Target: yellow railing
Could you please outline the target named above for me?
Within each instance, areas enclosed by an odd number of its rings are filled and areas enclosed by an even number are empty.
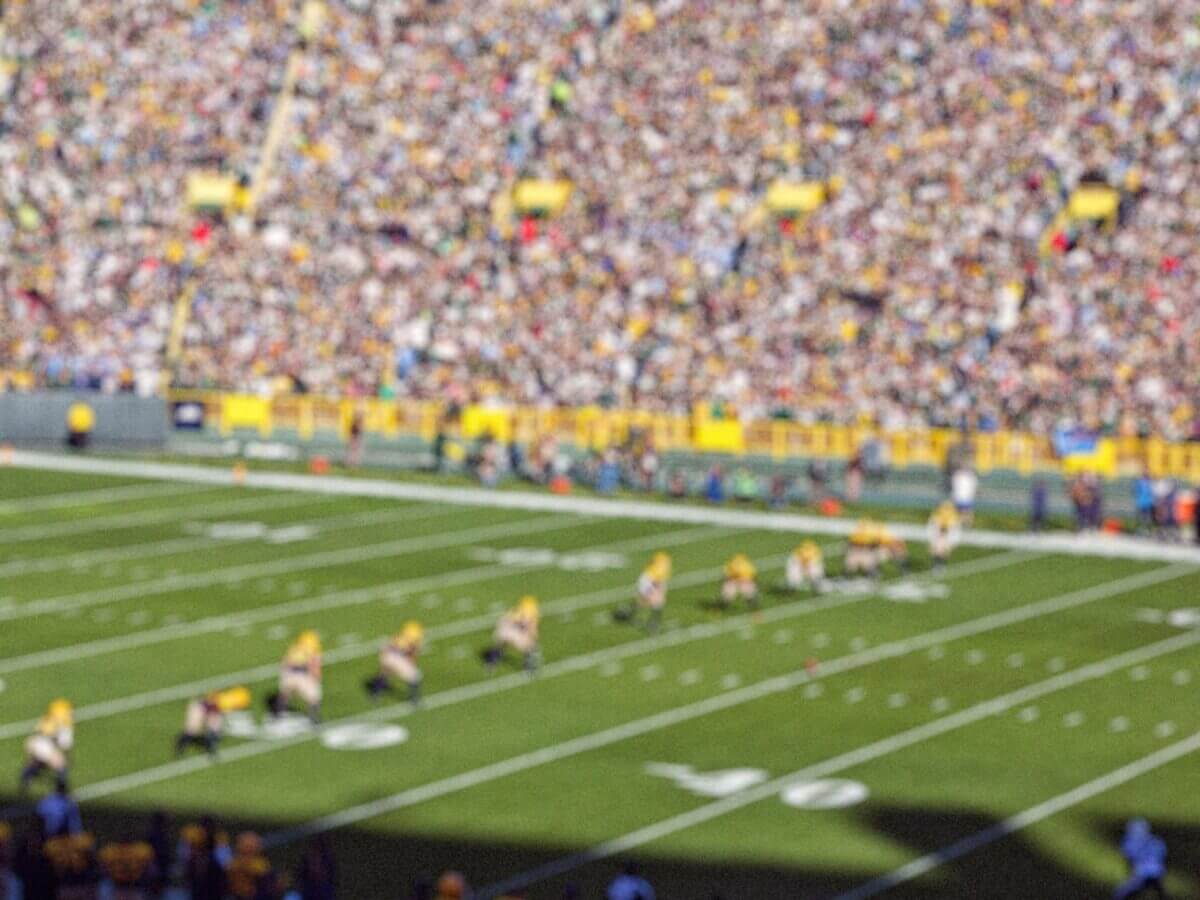
[[[335,432],[345,439],[356,415],[361,418],[364,431],[394,437],[405,435],[431,440],[441,427],[451,437],[470,439],[490,434],[503,441],[514,439],[526,445],[548,437],[595,450],[621,444],[637,433],[647,437],[659,451],[720,452],[737,444],[745,453],[780,460],[803,458],[846,460],[870,440],[883,444],[890,467],[943,466],[950,452],[962,446],[981,474],[1001,469],[1027,475],[1064,470],[1049,437],[1018,432],[964,433],[947,429],[882,430],[878,428],[765,420],[742,424],[732,420],[712,420],[699,411],[692,415],[593,407],[547,409],[473,406],[452,417],[440,403],[295,395],[282,395],[269,400],[241,395],[194,391],[173,391],[170,399],[199,401],[205,408],[205,421],[227,435],[246,427],[265,437],[280,429],[292,431],[302,440],[310,440],[319,432]],[[1167,476],[1200,483],[1200,444],[1174,443],[1152,438],[1116,437],[1106,446],[1108,462],[1099,469],[1106,476],[1138,474],[1144,467],[1155,477]]]

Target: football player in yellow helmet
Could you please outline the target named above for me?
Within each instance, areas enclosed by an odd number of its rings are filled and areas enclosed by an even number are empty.
[[[927,533],[934,569],[939,570],[945,566],[951,554],[958,544],[961,537],[961,519],[952,502],[946,501],[939,505],[932,514],[927,524]]]
[[[419,704],[423,677],[418,664],[419,657],[424,645],[424,630],[418,622],[410,621],[386,643],[379,653],[379,673],[365,683],[366,690],[373,697],[377,697],[390,688],[393,678],[407,685],[409,700],[415,706]]]
[[[270,695],[267,702],[268,710],[272,716],[279,716],[294,699],[298,698],[304,703],[309,717],[313,724],[319,723],[322,692],[321,642],[318,633],[313,630],[304,630],[288,648],[282,661],[278,690]]]
[[[251,702],[251,693],[244,685],[223,690],[215,690],[189,701],[186,708],[184,726],[176,739],[176,755],[181,755],[192,745],[202,748],[210,755],[215,756],[223,731],[226,713],[248,709]]]
[[[867,575],[873,577],[878,576],[881,543],[880,526],[874,521],[865,517],[857,523],[850,535],[845,560],[845,570],[847,575]]]
[[[636,586],[636,598],[627,605],[616,610],[613,617],[618,621],[636,622],[638,611],[644,608],[647,612],[646,628],[651,633],[657,632],[660,625],[667,598],[667,588],[672,572],[672,560],[669,554],[662,552],[657,552],[638,578]]]
[[[521,654],[525,670],[531,674],[535,673],[540,663],[540,646],[539,642],[540,612],[538,601],[534,596],[526,595],[500,618],[493,635],[493,643],[482,654],[483,662],[492,670],[503,657],[506,649],[511,648]]]
[[[807,587],[817,591],[824,591],[827,587],[823,556],[820,546],[811,540],[805,540],[789,555],[786,565],[786,582],[789,589],[800,590]]]
[[[880,525],[878,533],[879,543],[878,553],[880,565],[890,562],[896,564],[902,572],[908,572],[910,564],[907,544],[903,538],[884,525]]]
[[[26,762],[20,777],[20,786],[22,793],[28,789],[34,778],[44,771],[53,773],[58,787],[64,791],[67,787],[69,759],[74,744],[73,707],[69,700],[59,698],[51,702],[45,714],[39,719],[34,733],[27,738],[24,746]]]
[[[726,563],[721,591],[721,606],[727,607],[736,600],[744,599],[751,609],[756,609],[758,604],[757,571],[755,566],[745,554],[737,553]]]

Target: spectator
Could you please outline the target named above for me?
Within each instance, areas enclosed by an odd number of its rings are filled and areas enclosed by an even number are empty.
[[[231,861],[232,854],[223,836],[218,834],[215,823],[211,817],[205,817],[198,825],[185,829],[181,845],[185,848],[184,863],[184,875],[192,900],[223,900],[226,886],[225,870]]]
[[[1139,534],[1144,534],[1150,531],[1154,523],[1154,509],[1155,503],[1153,482],[1147,471],[1143,470],[1135,482],[1133,489],[1137,528]]]
[[[1121,847],[1121,852],[1130,869],[1130,878],[1117,889],[1115,894],[1116,900],[1127,900],[1149,891],[1159,898],[1167,898],[1165,885],[1167,849],[1165,843],[1151,832],[1149,824],[1143,818],[1129,821]]]
[[[1035,478],[1032,483],[1031,490],[1030,530],[1036,533],[1045,530],[1048,514],[1048,488],[1043,478]]]
[[[56,900],[58,889],[58,877],[45,852],[45,836],[39,818],[24,836],[18,848],[14,865],[14,873],[23,886],[23,900]]]
[[[69,795],[65,784],[60,782],[56,785],[55,790],[37,802],[36,813],[41,823],[43,833],[49,838],[79,834],[84,830],[78,805]]]
[[[655,893],[649,882],[642,878],[635,862],[628,862],[623,871],[608,887],[606,893],[606,900],[655,900]]]
[[[857,503],[861,497],[864,481],[864,464],[861,450],[856,450],[847,463],[845,471],[845,498],[848,503]]]
[[[797,15],[793,3],[633,4],[564,0],[534,14],[508,3],[408,3],[403,18],[377,4],[330,2],[326,31],[301,43],[299,80],[279,158],[254,210],[200,218],[180,202],[189,173],[202,168],[248,177],[267,131],[293,28],[276,3],[180,4],[106,0],[38,0],[9,6],[1,55],[19,67],[0,74],[0,178],[9,215],[0,218],[0,358],[47,386],[153,392],[166,368],[177,385],[386,396],[460,404],[487,394],[522,404],[635,406],[686,413],[696,402],[716,402],[747,418],[913,427],[1023,428],[1043,435],[1068,422],[1106,433],[1185,438],[1197,428],[1200,310],[1190,294],[1200,271],[1200,158],[1188,151],[1200,138],[1190,5],[1157,0],[1123,3],[845,4],[819,0]],[[1073,187],[1097,177],[1121,191],[1120,213],[1109,228],[1056,218]],[[576,188],[560,215],[540,222],[513,214],[512,186],[521,178],[569,178]],[[826,201],[799,223],[761,209],[766,189],[777,177],[825,185]],[[194,287],[179,359],[165,360],[174,307],[186,284]]]
[[[710,468],[705,485],[705,497],[711,504],[721,504],[724,500],[724,489],[722,472],[719,465],[714,465]]]
[[[336,894],[337,870],[331,846],[325,837],[319,837],[306,848],[296,879],[297,890],[300,900],[334,900]]]
[[[951,498],[960,517],[964,527],[970,527],[973,523],[976,496],[978,485],[978,478],[973,469],[967,466],[960,466],[954,470],[951,479]]]
[[[457,871],[447,871],[438,878],[435,889],[434,900],[469,900],[471,893],[464,877]]]
[[[0,897],[4,900],[17,897],[16,877],[13,873],[13,855],[14,849],[12,829],[7,822],[0,820]]]
[[[154,878],[151,884],[151,896],[161,897],[165,891],[174,868],[175,860],[175,846],[172,838],[170,821],[166,811],[157,810],[152,813],[144,839],[152,850],[154,858]]]

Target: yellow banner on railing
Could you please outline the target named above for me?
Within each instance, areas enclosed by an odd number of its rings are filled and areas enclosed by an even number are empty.
[[[272,429],[272,402],[270,398],[255,395],[235,394],[222,395],[220,431],[224,435],[229,435],[237,428],[255,428],[264,437],[270,436]]]
[[[452,437],[472,440],[489,434],[504,443],[514,439],[527,446],[548,437],[587,450],[601,451],[610,447],[645,441],[659,452],[748,453],[780,461],[818,458],[844,462],[871,440],[879,444],[891,468],[941,467],[956,448],[983,474],[998,470],[1030,475],[1042,470],[1068,474],[1090,470],[1107,477],[1138,474],[1145,469],[1154,477],[1172,477],[1200,483],[1200,443],[1174,443],[1159,439],[1124,436],[1100,440],[1095,454],[1059,459],[1049,436],[1007,431],[968,434],[948,429],[883,430],[876,427],[766,420],[744,423],[735,418],[712,418],[703,404],[689,414],[595,407],[554,408],[467,406],[458,417],[448,416],[446,408],[437,402],[291,395],[275,397],[174,390],[170,399],[203,403],[208,423],[217,423],[223,436],[250,427],[266,438],[279,428],[306,442],[321,434],[348,437],[351,422],[358,416],[365,432],[393,438],[408,434],[430,442],[440,430]]]

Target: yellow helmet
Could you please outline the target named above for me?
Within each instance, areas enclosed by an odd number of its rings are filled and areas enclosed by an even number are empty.
[[[50,718],[60,722],[71,722],[73,715],[73,706],[69,700],[60,698],[52,701],[49,706],[48,713]]]
[[[309,629],[301,632],[297,639],[297,645],[307,651],[314,653],[320,652],[321,648],[321,643],[319,635],[317,631]]]
[[[800,551],[805,554],[811,554],[817,551],[818,548],[815,542],[811,540],[804,540],[800,546]]]
[[[228,712],[247,709],[251,704],[251,694],[248,688],[242,686],[238,686],[215,693],[214,703],[221,712]]]
[[[520,600],[517,607],[519,612],[526,615],[537,615],[539,612],[539,606],[537,598],[531,595],[525,595]]]
[[[410,621],[405,623],[401,631],[397,636],[397,643],[413,643],[422,642],[424,635],[423,627],[417,621]]]
[[[651,565],[656,569],[662,571],[665,575],[669,575],[672,570],[672,559],[670,555],[665,552],[659,551],[654,554]]]

